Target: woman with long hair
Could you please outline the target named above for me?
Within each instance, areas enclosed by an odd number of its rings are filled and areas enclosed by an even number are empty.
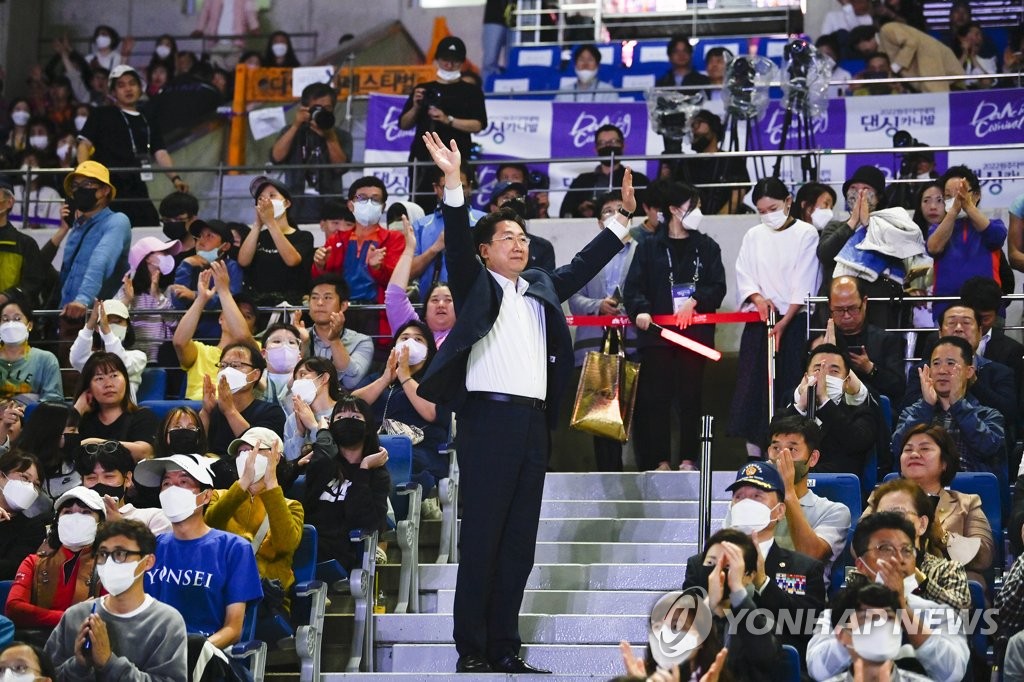
[[[46,402],[37,406],[18,437],[13,440],[11,448],[30,453],[38,458],[41,468],[39,472],[41,490],[52,502],[69,489],[81,484],[81,478],[75,470],[76,460],[82,437],[77,433],[81,414],[65,403]]]
[[[130,451],[136,462],[152,457],[158,424],[156,415],[147,408],[137,406],[130,396],[128,371],[120,357],[113,353],[98,352],[91,355],[83,367],[76,392],[77,398],[73,406],[82,416],[78,427],[83,446],[112,440],[119,442]]]

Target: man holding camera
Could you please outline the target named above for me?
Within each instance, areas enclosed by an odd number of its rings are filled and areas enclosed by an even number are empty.
[[[413,199],[429,214],[434,211],[437,201],[433,188],[433,161],[423,141],[423,135],[436,132],[447,146],[453,139],[464,159],[470,158],[471,135],[484,129],[488,123],[483,93],[476,85],[461,80],[461,71],[466,58],[466,46],[460,38],[449,35],[439,42],[436,50],[437,80],[417,85],[404,106],[399,125],[402,130],[416,129],[409,157],[410,162],[423,162],[413,173]]]
[[[350,162],[352,151],[352,139],[349,133],[337,127],[334,112],[337,93],[326,83],[313,83],[303,89],[298,107],[292,124],[283,130],[271,149],[270,158],[276,164],[310,165],[310,169],[296,169],[284,171],[286,184],[294,198],[291,209],[292,218],[297,224],[319,222],[322,198],[341,194],[344,169],[322,167],[328,164],[344,164]]]

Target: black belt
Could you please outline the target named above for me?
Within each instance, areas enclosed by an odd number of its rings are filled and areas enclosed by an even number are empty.
[[[498,402],[503,402],[526,406],[541,411],[546,410],[546,402],[540,399],[504,393],[479,391],[468,392],[468,397],[483,400]]]

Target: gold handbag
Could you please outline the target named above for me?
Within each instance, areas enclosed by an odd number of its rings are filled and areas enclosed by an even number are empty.
[[[603,343],[603,352],[591,351],[586,354],[582,369],[570,424],[572,428],[599,436],[623,442],[628,440],[633,415],[640,364],[625,359],[622,329],[606,328]],[[613,337],[616,342],[617,349],[615,353],[610,350]]]

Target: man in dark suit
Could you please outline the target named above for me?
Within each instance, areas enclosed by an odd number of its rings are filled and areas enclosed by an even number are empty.
[[[854,370],[873,394],[887,396],[894,408],[900,406],[906,386],[903,338],[867,322],[867,298],[863,291],[861,280],[846,275],[833,279],[829,292],[829,303],[830,317],[825,336],[825,343],[835,344],[848,353]]]
[[[423,137],[435,163],[445,172],[444,217],[449,279],[458,319],[432,363],[417,392],[422,398],[457,409],[459,421],[456,443],[464,492],[459,564],[454,610],[454,638],[459,657],[457,672],[548,673],[529,665],[521,658],[518,616],[526,583],[532,569],[549,446],[548,426],[557,418],[560,394],[573,370],[572,340],[560,304],[590,281],[621,248],[628,235],[628,221],[636,207],[630,171],[626,171],[623,186],[623,210],[568,265],[550,272],[528,266],[530,240],[517,213],[503,209],[484,217],[470,231],[458,174],[462,157],[455,145],[446,147],[435,133]]]
[[[961,286],[960,295],[964,303],[976,311],[980,319],[980,340],[976,351],[977,355],[1002,364],[1011,369],[1014,375],[1019,407],[1024,408],[1024,345],[1007,336],[1002,326],[995,325],[1002,309],[1005,316],[1001,286],[993,279],[979,276],[970,278]]]
[[[679,87],[709,85],[711,84],[709,77],[697,71],[693,71],[692,65],[693,47],[690,42],[689,36],[684,34],[677,34],[672,36],[667,46],[667,52],[671,68],[656,81],[656,87]]]
[[[774,540],[774,528],[785,515],[784,482],[775,466],[767,462],[750,462],[739,469],[735,482],[726,489],[732,493],[731,528],[750,534],[758,548],[758,565],[753,584],[754,589],[753,600],[756,605],[773,613],[777,622],[796,623],[795,627],[785,628],[779,633],[782,643],[795,646],[803,659],[811,631],[804,624],[814,622],[826,599],[822,562],[801,553],[781,547]],[[712,567],[702,566],[701,555],[697,554],[688,559],[683,589],[707,585],[707,573]]]

